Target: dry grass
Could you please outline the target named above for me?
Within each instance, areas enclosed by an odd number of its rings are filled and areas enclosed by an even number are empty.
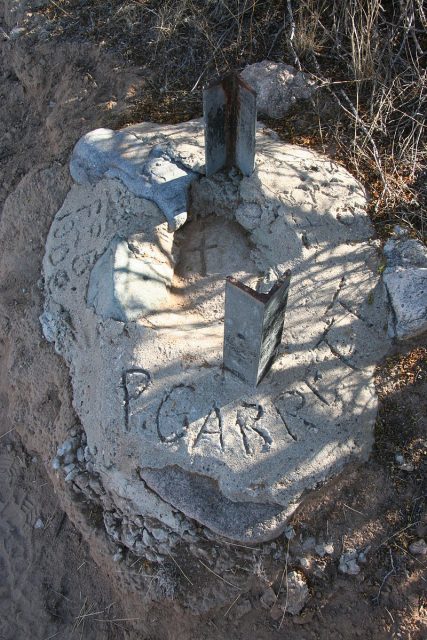
[[[337,141],[353,171],[369,185],[374,198],[372,212],[375,218],[388,222],[398,217],[425,236],[427,218],[425,210],[427,192],[423,181],[426,175],[426,149],[425,145],[426,111],[426,15],[419,0],[405,0],[381,4],[380,0],[354,0],[326,2],[319,0],[304,0],[297,3],[295,36],[292,45],[296,64],[317,76],[321,84],[333,97],[339,108],[337,115],[350,129],[351,136],[342,135],[337,137]],[[288,0],[288,22],[293,7]]]
[[[378,230],[385,233],[397,221],[402,221],[423,237],[426,231],[426,86],[427,15],[421,0],[272,0],[108,0],[56,0],[43,10],[50,23],[52,35],[95,40],[103,46],[113,48],[127,60],[142,67],[147,83],[144,95],[135,101],[135,109],[121,124],[143,118],[173,122],[201,115],[201,86],[215,75],[267,58],[293,64],[317,78],[321,88],[311,110],[303,121],[291,113],[283,122],[270,123],[292,141],[303,142],[335,152],[368,187],[372,196],[371,212]]]

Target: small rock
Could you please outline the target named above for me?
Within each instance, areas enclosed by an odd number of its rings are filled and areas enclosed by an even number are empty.
[[[339,571],[344,574],[353,575],[358,575],[360,572],[360,568],[357,563],[357,559],[358,555],[357,550],[353,548],[349,549],[344,553],[341,556],[339,564]]]
[[[299,101],[309,99],[315,90],[314,83],[308,80],[304,74],[290,65],[265,60],[248,66],[242,71],[241,76],[257,93],[257,110],[259,114],[263,114],[273,118],[281,118]]]
[[[84,461],[84,451],[82,447],[80,447],[77,449],[76,456],[79,463],[83,463]]]
[[[57,454],[62,457],[73,450],[73,443],[71,439],[68,439],[63,442],[63,444],[59,446],[57,450]]]
[[[310,536],[303,540],[302,547],[304,551],[310,551],[315,549],[316,544],[316,540],[314,537]]]
[[[408,473],[413,471],[414,469],[414,465],[411,463],[403,463],[403,464],[399,466],[399,469]]]
[[[163,543],[167,542],[169,537],[168,532],[161,528],[153,528],[152,530],[151,528],[151,533],[158,542]]]
[[[295,538],[296,534],[296,533],[293,527],[289,525],[289,526],[286,527],[284,531],[284,535],[286,538],[289,541]]]
[[[70,452],[71,453],[68,453],[64,456],[63,461],[64,465],[66,465],[66,466],[71,464],[74,463],[75,459],[75,457],[74,453]]]
[[[304,577],[299,573],[295,571],[291,571],[287,577],[286,587],[282,587],[282,591],[286,588],[286,598],[281,598],[280,607],[283,611],[292,615],[298,615],[304,607],[309,597],[309,591]]]
[[[266,589],[262,595],[261,594],[260,600],[261,606],[265,609],[269,609],[276,603],[277,599],[277,597],[273,589],[271,587],[267,589]]]
[[[70,482],[74,480],[78,474],[78,469],[74,467],[65,477],[65,482],[69,483]],[[73,464],[72,466],[74,466]]]
[[[146,550],[146,546],[141,539],[137,539],[135,543],[134,548],[133,550],[136,555],[144,555],[144,554]]]
[[[128,527],[124,528],[123,527],[122,536],[122,540],[125,545],[130,548],[134,546],[136,542],[138,537],[138,533],[132,530]]]
[[[367,555],[371,548],[371,545],[368,545],[364,550],[359,553],[358,558],[358,562],[364,564],[367,562]]]
[[[116,550],[112,558],[114,562],[118,562],[122,560],[123,558],[123,548],[121,547],[116,547]]]
[[[426,555],[427,553],[427,545],[424,539],[419,539],[418,541],[414,542],[409,546],[409,550],[411,554],[418,555]]]
[[[91,478],[89,482],[89,485],[92,490],[95,494],[100,495],[104,492],[103,491],[101,484],[99,480],[95,478]]]
[[[61,466],[61,461],[59,457],[57,455],[52,461],[52,468],[56,470],[59,470]]]
[[[317,544],[315,547],[315,551],[318,556],[323,557],[326,555],[325,546],[322,542],[321,544]]]
[[[40,518],[38,518],[35,523],[34,526],[35,529],[43,529],[45,525],[44,524],[43,520]]]
[[[401,465],[405,463],[404,458],[402,454],[395,453],[395,460],[398,465]]]
[[[84,490],[88,487],[89,483],[89,478],[88,474],[84,473],[80,473],[75,477],[74,481],[80,488],[80,489]]]
[[[332,543],[320,543],[315,545],[314,550],[317,555],[322,558],[326,555],[332,555],[334,552],[334,547]]]
[[[270,617],[275,621],[279,621],[283,616],[283,612],[281,608],[280,608],[278,604],[275,604],[270,610]]]
[[[153,546],[155,543],[155,539],[151,535],[145,528],[142,535],[142,536],[144,544],[147,546]]]
[[[309,559],[305,557],[301,557],[299,560],[300,567],[306,570],[309,570],[311,565],[311,563]]]
[[[64,473],[67,474],[68,474],[76,468],[74,464],[71,463],[64,466]]]
[[[155,553],[149,550],[145,549],[144,551],[144,555],[148,561],[156,563],[160,562],[159,561],[159,556]]]
[[[170,554],[171,548],[175,545],[171,544],[160,543],[157,548],[158,553],[167,556],[165,555],[169,556]]]
[[[144,519],[142,516],[138,515],[134,517],[134,521],[135,525],[141,528],[144,526]]]

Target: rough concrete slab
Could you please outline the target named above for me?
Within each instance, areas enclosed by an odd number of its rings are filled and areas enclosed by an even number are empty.
[[[388,301],[378,271],[380,256],[366,212],[366,199],[362,186],[343,169],[324,156],[280,142],[258,130],[256,170],[250,178],[214,176],[192,184],[193,211],[205,235],[194,235],[194,222],[185,224],[173,237],[181,251],[166,308],[151,311],[127,323],[100,316],[87,301],[87,290],[95,263],[115,238],[151,233],[164,219],[154,202],[135,196],[120,180],[106,179],[73,187],[54,220],[47,241],[43,267],[45,286],[44,332],[70,366],[75,409],[83,425],[94,461],[113,502],[126,502],[143,514],[147,495],[158,497],[149,501],[149,512],[171,510],[182,518],[194,519],[216,534],[247,543],[274,538],[284,527],[288,516],[295,511],[305,492],[337,473],[349,459],[364,459],[370,454],[377,404],[373,379],[374,366],[389,348],[386,332]],[[225,275],[231,275],[263,290],[289,268],[293,273],[282,342],[273,368],[255,390],[222,369],[223,312]],[[146,157],[163,135],[194,165],[203,153],[203,123],[195,122],[168,127],[139,124],[136,129]],[[214,502],[222,507],[207,508],[207,487],[215,487]],[[178,492],[172,479],[176,477],[186,492]],[[240,509],[246,503],[245,520]]]
[[[151,200],[157,204],[165,215],[171,229],[179,228],[187,220],[188,196],[188,187],[198,175],[180,159],[176,149],[172,150],[170,144],[158,144],[148,150],[132,130],[116,131],[102,128],[90,132],[81,138],[75,146],[70,162],[70,172],[75,181],[80,184],[93,183],[104,177],[112,178],[117,177],[136,195]]]

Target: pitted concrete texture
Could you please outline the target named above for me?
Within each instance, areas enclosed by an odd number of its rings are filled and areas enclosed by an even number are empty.
[[[113,502],[128,503],[128,511],[140,514],[157,510],[179,512],[215,533],[247,544],[277,537],[307,491],[337,473],[348,460],[366,458],[371,449],[377,404],[373,379],[374,366],[387,350],[387,299],[378,271],[380,256],[365,209],[366,199],[362,186],[342,168],[317,153],[280,142],[258,128],[256,167],[252,177],[218,175],[192,182],[192,221],[187,223],[172,237],[176,266],[169,297],[160,306],[124,323],[96,311],[86,296],[95,265],[116,239],[149,238],[163,223],[163,215],[154,203],[134,195],[119,180],[109,179],[73,187],[54,220],[47,241],[44,262],[45,295],[44,332],[70,365],[75,409],[84,428],[95,466]],[[266,291],[288,268],[293,271],[282,344],[272,369],[256,389],[222,370],[224,280],[227,274]],[[136,156],[149,155],[151,146],[163,138],[188,157],[193,168],[203,149],[203,124],[198,121],[165,127],[141,124],[135,127],[142,149]]]

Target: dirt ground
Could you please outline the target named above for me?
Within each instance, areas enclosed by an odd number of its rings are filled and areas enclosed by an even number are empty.
[[[76,422],[66,366],[42,337],[38,319],[42,304],[39,282],[45,240],[51,221],[70,185],[67,162],[72,146],[84,132],[99,126],[117,126],[134,118],[136,100],[151,91],[141,67],[133,67],[89,42],[41,37],[39,33],[0,41],[0,510],[0,640],[47,640],[51,638],[176,640],[253,639],[401,638],[414,640],[427,638],[427,557],[409,553],[409,544],[427,535],[426,489],[427,415],[427,340],[395,347],[389,357],[377,369],[377,385],[380,401],[374,452],[369,463],[346,469],[340,477],[311,496],[291,522],[298,536],[333,542],[334,554],[322,558],[315,555],[304,570],[311,596],[301,615],[275,619],[259,605],[258,587],[238,596],[232,605],[198,618],[176,603],[147,604],[142,593],[121,574],[120,564],[111,562],[111,548],[95,511],[76,503],[50,465],[57,443],[52,434],[63,434]],[[339,555],[351,546],[366,552],[366,561],[357,577],[338,573]],[[18,23],[10,8],[15,4],[7,2],[0,9],[0,25],[7,34]],[[288,566],[278,563],[276,588]],[[396,454],[402,454],[408,466],[403,471],[396,462]],[[289,566],[296,562],[297,554],[290,544]],[[276,544],[286,550],[288,542],[283,536]]]

